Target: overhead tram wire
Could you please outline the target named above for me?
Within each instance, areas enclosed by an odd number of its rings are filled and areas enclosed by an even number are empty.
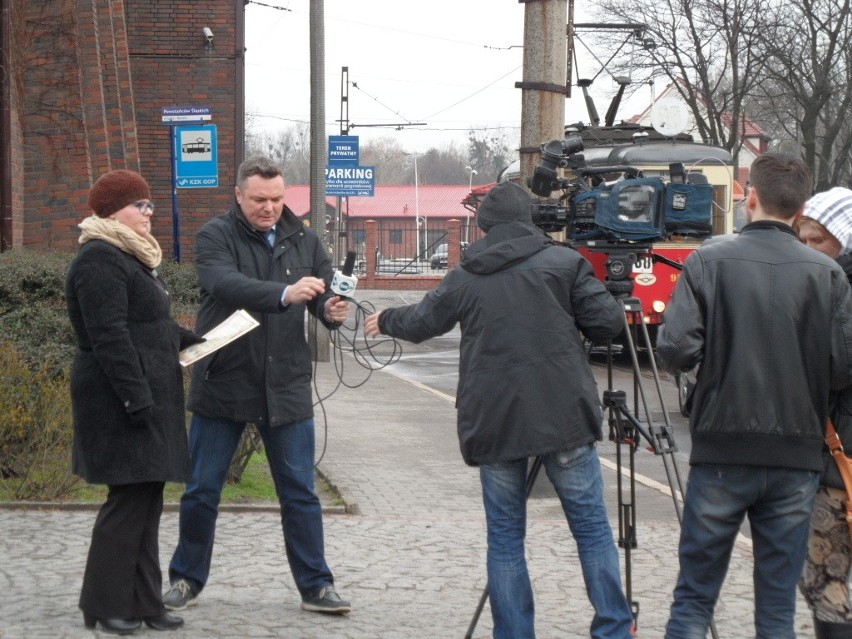
[[[289,8],[285,7],[268,4],[257,0],[243,0],[246,5],[250,4],[254,4],[274,9],[278,10],[283,11],[293,12],[293,10]]]
[[[350,85],[398,117],[406,121],[403,123],[360,124],[350,123],[347,127],[351,129],[358,127],[393,127],[397,130],[401,130],[406,127],[415,126],[426,126],[427,122],[413,122],[405,117],[362,89],[357,82],[350,81]]]

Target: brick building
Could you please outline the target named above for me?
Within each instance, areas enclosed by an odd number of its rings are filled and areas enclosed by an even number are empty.
[[[381,255],[389,259],[413,259],[419,242],[421,259],[427,261],[439,246],[448,244],[449,220],[459,221],[460,241],[472,243],[484,235],[475,224],[475,214],[463,204],[470,192],[469,185],[423,185],[416,189],[411,185],[376,185],[373,197],[350,197],[343,205],[343,223],[341,228],[347,233],[347,238],[340,247],[341,259],[346,250],[354,250],[360,260],[365,260],[368,220],[376,221],[376,243]],[[310,187],[306,185],[289,185],[284,199],[294,213],[304,220],[310,216]],[[326,215],[327,223],[325,240],[330,253],[334,254],[337,218],[336,210],[337,198],[326,197]],[[418,212],[421,224],[417,223]]]
[[[0,95],[2,102],[0,127],[0,247],[66,251],[76,248],[77,223],[89,213],[85,200],[91,183],[104,171],[121,168],[137,169],[150,183],[157,206],[153,231],[167,256],[174,256],[171,127],[162,122],[163,106],[209,106],[218,133],[218,188],[176,189],[181,256],[191,256],[194,233],[203,222],[227,209],[232,203],[236,168],[244,153],[244,0],[51,0],[0,0]],[[213,33],[212,43],[204,35],[205,26]]]

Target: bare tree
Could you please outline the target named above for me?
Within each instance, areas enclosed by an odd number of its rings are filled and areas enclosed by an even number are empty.
[[[517,141],[512,142],[513,138],[509,131],[501,130],[486,133],[484,137],[478,137],[476,131],[472,130],[469,133],[468,151],[469,165],[478,172],[478,176],[486,181],[495,181],[501,171],[518,158],[517,152],[512,149],[517,148]]]
[[[264,131],[259,133],[249,132],[247,136],[246,147],[248,155],[261,154],[277,161],[283,168],[289,184],[307,184],[309,179],[310,159],[310,132],[307,124],[301,123],[284,129],[271,132]]]
[[[759,34],[767,25],[769,0],[604,0],[599,7],[601,18],[611,21],[633,22],[640,15],[646,28],[642,33],[642,53],[635,62],[637,70],[646,79],[663,76],[669,80],[691,111],[700,136],[704,141],[726,147],[736,156],[742,144],[741,132],[746,112],[746,99],[759,82],[767,55],[760,45]]]
[[[848,81],[852,66],[852,7],[849,0],[791,0],[775,8],[774,28],[765,32],[765,48],[771,53],[766,82],[761,85],[759,95],[767,106],[768,116],[785,138],[796,146],[814,175],[816,183],[822,187],[850,183],[852,134],[848,116],[852,102],[852,84]]]
[[[469,173],[464,169],[468,164],[467,153],[452,143],[442,148],[431,148],[418,159],[418,177],[421,185],[432,184],[442,185],[453,184],[467,184],[469,179]],[[413,170],[410,176],[413,182]]]
[[[418,180],[421,185],[467,184],[471,176],[465,167],[470,166],[477,171],[475,182],[484,183],[495,180],[498,173],[518,156],[509,148],[509,134],[503,131],[491,132],[487,137],[479,138],[471,131],[467,150],[452,143],[440,148],[434,147],[418,155]],[[250,119],[246,121],[246,151],[248,155],[261,154],[273,158],[283,166],[289,184],[307,184],[309,175],[310,139],[308,126],[304,123],[293,125],[277,131],[255,131]],[[361,145],[359,163],[364,166],[376,166],[376,184],[394,185],[414,184],[414,164],[411,155],[393,137],[381,137]]]
[[[380,184],[408,184],[408,165],[410,161],[400,143],[391,137],[384,137],[369,141],[360,148],[361,165],[376,167],[376,181]]]

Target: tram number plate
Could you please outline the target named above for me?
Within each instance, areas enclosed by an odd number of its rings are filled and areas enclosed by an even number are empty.
[[[653,260],[651,256],[645,255],[640,255],[637,259],[632,268],[632,273],[653,273]]]

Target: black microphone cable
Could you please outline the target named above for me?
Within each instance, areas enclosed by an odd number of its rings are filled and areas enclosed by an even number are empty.
[[[323,439],[322,448],[312,468],[316,468],[325,455],[328,439],[328,416],[323,402],[331,397],[343,386],[347,388],[354,389],[366,384],[374,371],[382,369],[398,361],[403,354],[402,345],[397,339],[387,336],[374,339],[368,339],[364,332],[364,324],[367,317],[375,312],[374,304],[367,302],[359,302],[352,298],[346,298],[354,310],[354,316],[331,332],[332,359],[337,383],[332,389],[324,394],[320,392],[317,378],[319,359],[315,358],[312,374],[313,387],[316,399],[312,405],[321,412]],[[347,369],[345,362],[350,356],[365,374],[358,381],[348,381],[345,374]],[[313,324],[313,334],[312,353],[318,353],[318,332],[319,320],[315,315],[308,318]],[[316,312],[324,312],[319,307]]]

